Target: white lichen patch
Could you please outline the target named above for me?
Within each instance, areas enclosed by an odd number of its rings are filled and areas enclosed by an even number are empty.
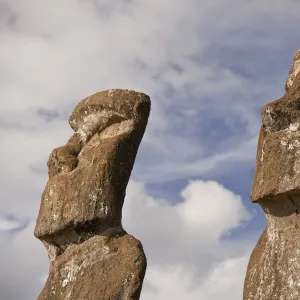
[[[98,197],[98,195],[96,194],[91,194],[88,196],[91,201],[97,201]]]
[[[298,239],[291,235],[295,223],[298,220],[295,214],[283,217],[274,215],[269,213],[265,213],[269,223],[267,229],[263,234],[262,243],[259,244],[259,250],[254,253],[254,257],[250,260],[245,285],[247,294],[245,299],[259,300],[268,299],[281,299],[298,300],[300,292],[299,288],[300,284],[300,252]],[[288,199],[285,205],[291,206]],[[263,211],[267,211],[266,206]]]
[[[106,244],[103,248],[103,253],[106,255],[110,253],[110,249]]]
[[[289,148],[291,150],[296,148],[300,146],[300,144],[299,140],[295,139],[297,140],[293,140],[288,146],[288,150]]]
[[[261,163],[263,161],[264,157],[264,150],[262,148],[261,157]]]
[[[300,147],[300,143],[298,139],[294,139],[290,141],[285,140],[287,139],[282,139],[280,142],[281,145],[287,147],[287,149],[292,150],[296,148]]]
[[[292,87],[294,80],[297,75],[300,71],[300,59],[296,59],[298,60],[294,60],[293,64],[291,68],[289,76],[288,76],[286,84],[288,89]],[[295,53],[294,57],[295,57],[299,54],[299,50]]]
[[[269,114],[274,112],[274,109],[270,106],[269,105],[266,109],[266,113],[268,113]]]
[[[88,262],[85,260],[79,265],[77,265],[74,258],[71,258],[71,261],[68,263],[67,264],[64,270],[65,273],[66,271],[66,276],[64,280],[62,282],[62,287],[65,287],[68,283],[73,281],[76,280],[77,275],[82,268],[86,268],[88,266]]]
[[[291,123],[289,127],[289,130],[292,131],[297,131],[299,128],[299,124],[300,126],[299,122],[294,122],[296,123]]]
[[[131,273],[130,277],[125,278],[123,282],[123,284],[127,284],[130,283],[135,276],[134,273]]]
[[[53,285],[52,284],[50,291],[51,294],[55,295],[56,293],[56,287]]]
[[[100,207],[101,212],[105,215],[107,215],[108,211],[108,209],[107,204],[106,206],[104,202],[101,202]]]
[[[96,202],[100,200],[99,197],[101,196],[102,192],[103,192],[101,188],[96,188],[92,193],[88,195],[88,198],[90,201],[89,205],[94,205],[92,204],[96,205]]]
[[[270,132],[268,131],[272,131],[272,127],[274,124],[274,120],[275,110],[270,106],[268,106],[265,111],[264,116],[263,114],[263,119],[265,126],[265,131]]]
[[[286,146],[287,146],[288,142],[286,140],[282,140],[280,141],[281,145]]]
[[[261,157],[261,163],[263,161],[265,152],[264,153],[265,140],[264,140],[262,144]]]
[[[89,204],[90,206],[94,205],[95,208],[96,204],[96,203],[98,199],[98,195],[96,194],[91,194],[89,195],[88,196],[89,200],[90,200]]]
[[[52,262],[56,259],[58,250],[57,247],[44,241],[43,242],[43,243],[48,253],[48,257],[50,262]]]
[[[93,136],[96,132],[100,132],[110,125],[111,124],[115,122],[111,119],[113,119],[117,122],[126,119],[121,115],[114,111],[110,110],[100,110],[102,111],[95,112],[85,116],[82,121],[81,124],[79,124],[77,132],[80,136],[82,141],[85,143],[89,137]]]
[[[132,130],[134,125],[132,120],[128,120],[117,123],[116,123],[107,128],[101,132],[100,137],[101,139],[105,139],[117,136],[123,134]]]
[[[295,172],[295,173],[299,174],[300,172],[300,150],[297,150],[295,153],[295,157],[293,169]]]
[[[76,281],[78,276],[82,276],[87,268],[91,267],[97,262],[105,259],[114,254],[110,252],[110,248],[106,245],[103,245],[103,247],[99,248],[99,244],[95,244],[95,248],[89,249],[89,252],[83,253],[79,256],[73,254],[70,259],[60,271],[61,277],[63,278],[61,282],[62,287],[66,287],[70,283]],[[84,260],[80,259],[84,256]],[[76,247],[78,246],[73,246]]]
[[[280,182],[279,181],[279,186],[278,190],[283,191],[287,191],[293,189],[295,184],[294,176],[291,177],[290,175],[284,175]]]

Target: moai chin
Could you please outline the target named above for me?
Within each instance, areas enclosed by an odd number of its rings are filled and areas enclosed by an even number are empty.
[[[133,91],[116,89],[98,93],[86,98],[77,105],[70,118],[69,123],[75,133],[71,136],[66,145],[53,150],[48,160],[49,180],[44,191],[34,233],[36,237],[40,239],[46,247],[50,261],[49,277],[38,299],[64,300],[68,299],[111,300],[139,299],[146,267],[146,260],[141,243],[133,237],[126,233],[121,224],[122,210],[127,184],[133,167],[137,151],[146,127],[150,110],[150,100],[147,95]]]
[[[279,99],[264,106],[262,110],[262,124],[258,144],[255,175],[252,188],[251,201],[259,203],[266,215],[268,223],[250,257],[244,287],[244,300],[300,300],[300,214],[300,91],[300,50],[294,54],[294,61],[289,73],[286,83],[286,94]]]

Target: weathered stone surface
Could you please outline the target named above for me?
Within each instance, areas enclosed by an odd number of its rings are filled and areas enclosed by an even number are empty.
[[[95,236],[78,245],[71,245],[65,250],[64,254],[57,257],[50,266],[50,274],[46,284],[38,299],[56,300],[81,299],[92,299],[127,300],[139,299],[140,294],[145,271],[146,260],[140,242],[127,234],[121,237],[115,237]]]
[[[292,87],[293,83],[294,80],[297,74],[299,73],[300,69],[300,50],[299,50],[295,52],[294,57],[293,63],[289,71],[289,75],[286,81],[286,83],[285,88],[287,92],[288,90],[288,89]]]
[[[40,299],[67,299],[60,295],[68,296],[60,291],[54,296],[49,292],[48,287],[56,287],[62,275],[57,275],[58,269],[69,263],[72,258],[70,253],[77,253],[78,259],[83,258],[89,250],[91,240],[100,245],[108,237],[117,237],[113,245],[119,249],[115,256],[119,263],[112,263],[111,255],[94,264],[104,267],[103,272],[107,273],[110,268],[124,268],[131,270],[128,265],[120,263],[124,259],[133,260],[139,257],[141,264],[134,274],[135,278],[140,278],[141,284],[146,265],[142,247],[133,246],[132,242],[139,244],[133,237],[129,238],[121,225],[122,209],[126,187],[131,173],[138,148],[146,127],[150,109],[150,100],[147,95],[127,90],[109,90],[92,95],[79,103],[73,112],[69,120],[70,125],[75,132],[68,141],[66,145],[53,150],[48,160],[49,180],[44,191],[34,233],[44,244],[48,252],[51,264],[49,278]],[[75,297],[69,299],[138,299],[138,293],[134,292],[132,298],[116,297],[106,291],[111,291],[107,284],[113,282],[122,282],[124,274],[120,271],[113,271],[121,276],[102,281],[101,288],[93,290],[93,296],[87,298]],[[86,279],[91,276],[97,281],[101,276],[93,271],[86,273],[79,285],[86,286],[84,293],[88,293],[89,283]],[[103,249],[99,248],[94,255],[101,255]],[[121,246],[128,248],[128,253],[124,252]],[[87,265],[87,270],[91,269],[92,265]],[[72,286],[75,290],[78,282]],[[98,291],[102,291],[99,296]],[[133,248],[129,247],[131,243]]]
[[[244,288],[244,300],[269,300],[273,299],[286,300],[300,299],[300,244],[299,233],[300,219],[299,215],[300,203],[300,75],[300,53],[298,50],[294,56],[294,61],[286,85],[286,94],[279,99],[266,105],[262,110],[262,125],[258,143],[256,167],[252,189],[251,200],[260,204],[266,215],[268,224],[251,255],[247,271]]]

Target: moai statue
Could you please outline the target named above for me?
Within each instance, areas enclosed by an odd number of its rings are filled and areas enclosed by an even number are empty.
[[[264,106],[262,110],[262,124],[258,144],[256,166],[251,198],[252,202],[259,203],[266,215],[268,223],[250,257],[244,287],[244,300],[300,300],[300,294],[300,176],[300,54],[300,50],[294,54],[294,62],[291,68],[286,84],[286,94],[279,99]]]
[[[38,299],[53,300],[135,300],[139,299],[146,268],[146,258],[141,243],[132,236],[126,233],[121,224],[122,210],[126,189],[138,149],[146,127],[150,110],[150,100],[147,95],[133,91],[116,89],[97,93],[81,101],[74,110],[69,120],[69,124],[75,132],[70,138],[66,145],[53,150],[48,160],[49,180],[44,191],[34,233],[36,237],[40,239],[46,247],[50,261],[49,277]]]

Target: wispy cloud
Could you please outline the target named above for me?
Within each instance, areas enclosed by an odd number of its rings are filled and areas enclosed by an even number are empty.
[[[188,0],[134,1],[76,0],[46,1],[30,0],[0,0],[0,85],[1,95],[0,118],[0,197],[6,201],[0,201],[0,211],[5,215],[13,215],[16,221],[23,218],[32,220],[31,226],[17,234],[25,239],[29,239],[40,201],[40,196],[47,180],[46,160],[52,149],[65,143],[72,132],[67,123],[67,118],[79,100],[98,91],[113,88],[125,88],[138,90],[150,94],[152,101],[152,109],[146,133],[140,148],[133,174],[133,178],[146,184],[151,183],[160,187],[178,180],[198,179],[231,176],[233,168],[253,169],[260,119],[259,112],[262,105],[281,96],[293,53],[299,46],[298,18],[300,10],[297,1],[287,0],[248,1],[228,0]],[[228,270],[228,274],[242,274],[247,253],[236,245],[232,252],[236,254],[231,262],[219,264],[204,283],[190,293],[190,297],[204,293],[208,299],[215,299],[214,291],[208,292],[213,282]],[[190,279],[192,270],[178,265],[176,271],[160,270],[161,278],[169,278],[174,286],[183,273]],[[155,298],[149,289],[144,299],[162,299],[173,291],[160,287],[153,280],[152,287],[159,290]],[[8,229],[18,225],[11,220],[2,219],[2,228]],[[47,265],[43,259],[43,267],[30,273],[27,280],[32,280]],[[148,276],[156,276],[157,269],[150,267]],[[16,248],[23,244],[13,244],[14,255],[20,255]],[[150,225],[145,230],[156,241]],[[215,263],[221,256],[216,255],[214,259],[208,260],[209,265]],[[32,251],[45,251],[34,244]],[[32,293],[28,292],[28,300],[38,290],[40,285]],[[19,296],[12,293],[7,299],[15,299]],[[20,267],[25,272],[29,266],[24,264]],[[159,207],[158,214],[162,213],[167,208]],[[221,291],[229,287],[223,281]],[[15,264],[11,269],[19,270]],[[23,290],[28,281],[24,281]]]
[[[183,295],[191,299],[197,298],[212,299],[220,297],[227,299],[240,299],[242,291],[242,283],[250,247],[254,244],[252,240],[246,239],[223,242],[221,237],[232,230],[251,220],[252,216],[242,203],[241,197],[214,181],[191,181],[181,192],[182,202],[174,205],[168,200],[155,198],[149,195],[145,185],[134,181],[130,181],[125,202],[123,217],[124,228],[142,241],[148,259],[148,267],[141,299],[151,299],[164,300],[169,297],[176,300],[182,299]],[[32,234],[34,223],[33,221],[24,230],[15,232],[10,239],[0,235],[1,255],[0,262],[5,271],[0,273],[1,300],[21,299],[27,300],[36,298],[41,289],[47,273],[47,265],[46,252],[41,243]],[[14,289],[17,283],[19,289]],[[183,279],[182,283],[178,284]]]
[[[3,215],[2,217],[0,214],[0,235],[2,231],[3,232],[7,232],[10,231],[21,230],[25,228],[28,224],[28,221],[24,220],[18,220],[13,216],[7,216]]]

